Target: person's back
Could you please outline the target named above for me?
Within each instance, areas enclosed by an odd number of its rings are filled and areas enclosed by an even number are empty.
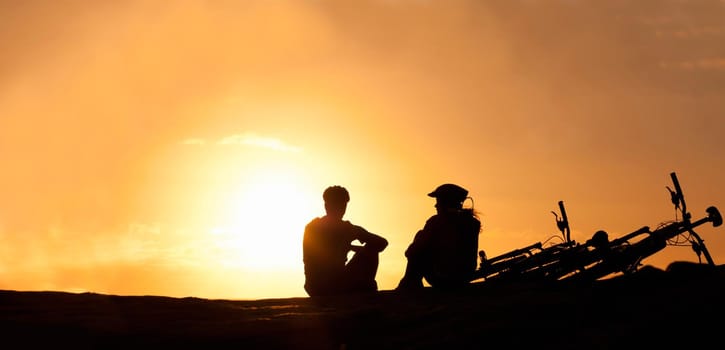
[[[432,286],[452,286],[469,282],[478,264],[478,237],[480,229],[480,222],[469,211],[461,210],[437,214],[428,220],[423,230],[430,231],[431,239],[430,246],[436,249],[431,249],[430,260],[430,269],[424,276]]]
[[[422,287],[423,277],[432,287],[454,287],[466,284],[470,282],[477,267],[478,255],[478,240],[481,224],[472,208],[462,208],[462,203],[467,197],[467,191],[459,186],[451,184],[443,184],[427,195],[436,198],[437,214],[427,220],[423,229],[417,233],[405,253],[408,260],[405,273],[397,289],[410,289]]]
[[[331,186],[326,189],[323,195],[327,215],[320,218],[315,218],[306,225],[303,240],[303,259],[305,275],[305,289],[310,296],[330,295],[355,292],[376,291],[378,286],[375,280],[379,260],[378,255],[388,244],[387,240],[360,227],[342,219],[345,213],[349,196],[347,190],[339,186]],[[350,251],[355,251],[354,255],[348,262],[347,257]],[[357,239],[363,246],[356,246],[351,243]]]
[[[319,294],[328,291],[332,293],[341,287],[339,284],[345,273],[345,266],[352,242],[356,239],[355,231],[359,228],[346,221],[337,220],[326,216],[313,219],[305,228],[305,232],[303,240],[303,258],[306,280],[306,289],[320,292],[312,294]]]

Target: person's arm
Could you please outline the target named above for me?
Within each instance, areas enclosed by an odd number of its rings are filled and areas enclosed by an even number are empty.
[[[376,252],[381,252],[387,247],[388,243],[386,239],[381,236],[372,233],[359,226],[356,226],[357,230],[357,239],[364,244],[366,248]]]
[[[431,235],[434,230],[435,223],[439,218],[436,214],[427,220],[423,228],[417,232],[414,236],[413,240],[408,247],[404,253],[405,257],[410,258],[419,255],[425,251],[429,250],[431,245]]]

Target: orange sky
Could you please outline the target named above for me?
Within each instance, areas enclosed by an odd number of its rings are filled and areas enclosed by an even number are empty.
[[[677,172],[694,219],[704,216],[707,205],[723,206],[725,170],[721,153],[725,146],[725,1],[412,1],[198,1],[162,2],[134,1],[0,1],[0,220],[0,289],[53,290],[245,299],[304,296],[300,241],[304,224],[323,212],[321,193],[328,184],[345,185],[352,195],[346,218],[388,238],[390,245],[382,254],[378,280],[381,289],[394,289],[405,267],[403,253],[413,235],[434,212],[433,201],[424,195],[443,182],[454,182],[468,188],[482,217],[481,246],[491,257],[557,235],[553,214],[560,199],[565,202],[575,240],[584,241],[601,228],[614,237],[676,218],[669,200],[670,172]],[[703,225],[699,230],[717,264],[725,262],[725,231]],[[674,259],[697,261],[690,248],[669,247],[646,262],[663,268]]]

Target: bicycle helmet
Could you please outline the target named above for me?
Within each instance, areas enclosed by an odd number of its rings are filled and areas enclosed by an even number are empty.
[[[432,197],[440,200],[461,203],[467,198],[468,192],[467,190],[459,186],[454,184],[447,183],[437,187],[434,191],[428,194],[429,197]]]

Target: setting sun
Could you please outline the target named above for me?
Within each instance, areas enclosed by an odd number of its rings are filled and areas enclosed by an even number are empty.
[[[236,255],[229,258],[224,263],[262,270],[269,269],[294,268],[301,263],[301,243],[304,226],[319,210],[320,204],[319,195],[310,190],[310,186],[305,184],[302,176],[287,169],[266,168],[253,170],[232,194],[227,208],[228,214],[227,223],[214,229],[218,245]]]

